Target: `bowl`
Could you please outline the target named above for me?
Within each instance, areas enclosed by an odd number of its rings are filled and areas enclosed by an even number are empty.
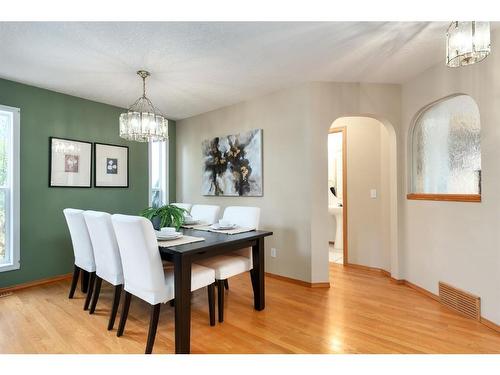
[[[161,231],[159,232],[166,233],[172,234],[176,232],[176,229],[173,227],[163,227],[159,230]]]

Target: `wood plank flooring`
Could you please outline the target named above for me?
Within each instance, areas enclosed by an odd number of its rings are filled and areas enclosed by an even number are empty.
[[[266,278],[266,309],[260,313],[253,309],[253,297],[249,274],[241,275],[230,280],[230,289],[226,295],[225,323],[209,326],[206,290],[196,291],[193,295],[191,344],[192,353],[500,353],[500,334],[475,321],[463,317],[409,287],[392,283],[388,278],[373,272],[331,264],[331,289],[314,289],[271,278]],[[112,296],[112,288],[104,283],[96,313],[92,316],[83,311],[84,295],[78,290],[73,300],[68,300],[69,280],[18,291],[9,296],[0,298],[0,353],[144,353],[149,319],[148,305],[133,297],[124,337],[116,338],[117,319],[114,331],[106,331]],[[174,353],[174,328],[173,309],[166,303],[162,308],[156,341],[153,353]]]

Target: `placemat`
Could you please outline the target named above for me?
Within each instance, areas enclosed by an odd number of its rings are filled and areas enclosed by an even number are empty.
[[[192,229],[204,231],[210,231],[210,225],[205,224],[201,224],[199,225],[195,225],[188,229]]]
[[[182,237],[178,239],[165,241],[166,240],[158,240],[158,245],[164,247],[176,246],[197,242],[204,241],[205,239],[201,237],[185,236]]]
[[[209,229],[210,232],[225,234],[232,235],[247,232],[256,230],[254,228],[236,227],[238,228],[227,230],[219,230]]]
[[[240,227],[234,228],[236,229],[222,230],[218,230],[212,229],[210,225],[202,225],[194,228],[192,229],[198,230],[207,231],[216,233],[227,234],[229,235],[242,233],[251,231],[255,230],[254,228]]]
[[[206,224],[184,224],[180,227],[187,229],[198,229],[198,227],[207,227],[210,225]]]

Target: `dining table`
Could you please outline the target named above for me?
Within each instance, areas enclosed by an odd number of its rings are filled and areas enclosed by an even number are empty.
[[[201,241],[174,246],[168,246],[168,243],[162,242],[159,246],[160,255],[162,259],[173,263],[174,267],[175,309],[175,354],[190,354],[191,302],[191,268],[193,263],[200,260],[218,255],[225,254],[241,249],[251,247],[252,251],[253,268],[250,273],[254,297],[254,309],[260,311],[265,308],[264,247],[264,238],[273,234],[271,231],[254,230],[236,234],[229,234],[191,229],[180,229],[184,236],[201,237],[205,239]]]

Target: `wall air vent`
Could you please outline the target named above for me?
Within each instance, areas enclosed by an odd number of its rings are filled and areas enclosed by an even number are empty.
[[[443,282],[439,282],[439,294],[440,302],[444,305],[449,307],[459,312],[468,317],[479,321],[481,316],[480,309],[480,297],[471,294],[467,292],[461,290]]]

